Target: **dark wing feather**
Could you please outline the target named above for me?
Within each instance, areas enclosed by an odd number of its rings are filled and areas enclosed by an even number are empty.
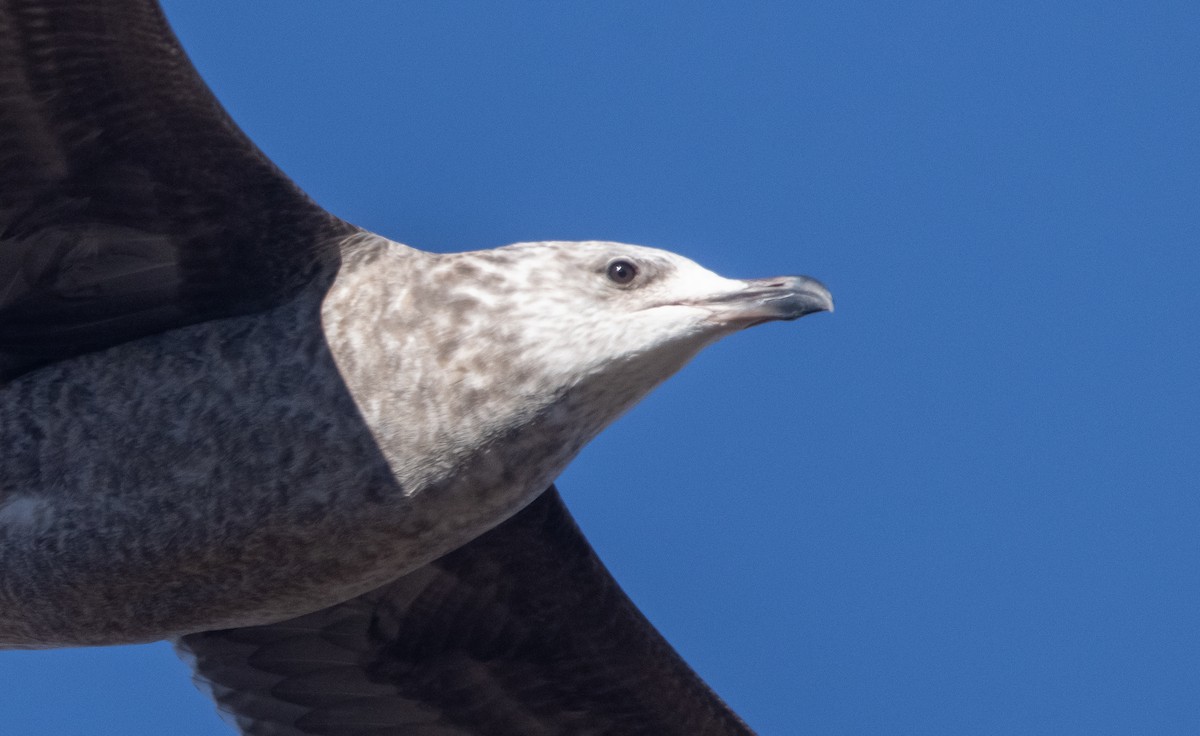
[[[182,325],[265,309],[286,299],[320,273],[337,266],[337,242],[353,230],[314,204],[267,160],[229,118],[190,64],[154,0],[0,0],[0,382],[40,364]]]
[[[227,716],[245,734],[257,736],[387,736],[687,735],[746,734],[752,733],[694,673],[627,598],[593,552],[552,488],[515,517],[460,549],[384,587],[337,606],[275,625],[199,633],[185,637],[177,644]]]

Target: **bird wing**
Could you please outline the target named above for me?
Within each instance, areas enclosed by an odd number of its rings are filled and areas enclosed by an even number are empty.
[[[355,230],[315,205],[250,142],[223,110],[186,57],[155,0],[0,0],[0,383],[38,365],[187,324],[266,309],[290,297],[318,274],[337,266],[337,242]]]
[[[326,736],[491,736],[610,735],[698,736],[752,733],[683,661],[624,594],[579,531],[553,487],[523,511],[471,543],[368,594],[300,618],[269,625],[193,634],[178,640],[177,647],[229,720],[246,736]]]

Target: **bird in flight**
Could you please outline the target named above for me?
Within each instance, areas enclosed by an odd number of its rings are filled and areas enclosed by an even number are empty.
[[[229,721],[245,735],[742,734],[751,732],[677,655],[620,590],[575,526],[552,483],[584,444],[707,345],[744,327],[833,309],[829,290],[810,277],[728,280],[667,251],[609,242],[524,243],[486,251],[444,254],[422,252],[352,226],[318,207],[267,160],[228,117],[191,66],[154,0],[0,0],[0,467],[0,648],[45,648],[172,639]]]

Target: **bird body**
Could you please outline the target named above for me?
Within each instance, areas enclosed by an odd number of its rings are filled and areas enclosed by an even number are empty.
[[[4,560],[0,597],[0,646],[32,647],[137,642],[289,618],[362,594],[462,545],[512,515],[546,487],[591,438],[708,343],[746,323],[703,301],[747,288],[664,251],[612,243],[531,243],[490,251],[436,255],[363,234],[339,244],[344,254],[335,278],[318,279],[293,299],[265,312],[204,322],[55,363],[0,389],[0,443],[8,449],[0,477],[0,542]],[[615,259],[632,265],[644,285],[616,285],[604,271]],[[825,308],[817,290],[811,308]]]
[[[809,277],[728,280],[667,251],[601,241],[528,243],[465,253],[430,254],[366,232],[326,213],[283,176],[234,125],[190,66],[154,0],[0,0],[0,649],[109,644],[172,638],[205,686],[243,734],[689,734],[750,733],[626,599],[575,526],[551,483],[588,441],[711,342],[746,327],[832,309],[830,292]]]

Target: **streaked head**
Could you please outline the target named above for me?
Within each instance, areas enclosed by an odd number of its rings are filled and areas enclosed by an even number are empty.
[[[325,332],[360,409],[405,483],[414,488],[445,482],[470,485],[472,499],[494,493],[500,499],[542,490],[587,442],[710,343],[732,332],[767,321],[793,319],[834,306],[828,290],[807,276],[744,280],[724,278],[681,256],[662,250],[608,242],[528,243],[483,251],[436,255],[379,240],[340,275],[324,304]],[[375,325],[371,330],[349,329],[350,322]]]
[[[834,308],[830,292],[816,280],[801,276],[743,280],[723,278],[684,257],[663,250],[609,242],[546,242],[519,244],[493,250],[449,255],[443,265],[456,273],[454,298],[470,300],[462,318],[472,321],[469,312],[478,312],[476,334],[491,345],[495,355],[520,366],[513,374],[534,377],[543,389],[565,390],[585,383],[608,388],[617,414],[687,363],[704,346],[734,331],[768,321],[789,320]]]

